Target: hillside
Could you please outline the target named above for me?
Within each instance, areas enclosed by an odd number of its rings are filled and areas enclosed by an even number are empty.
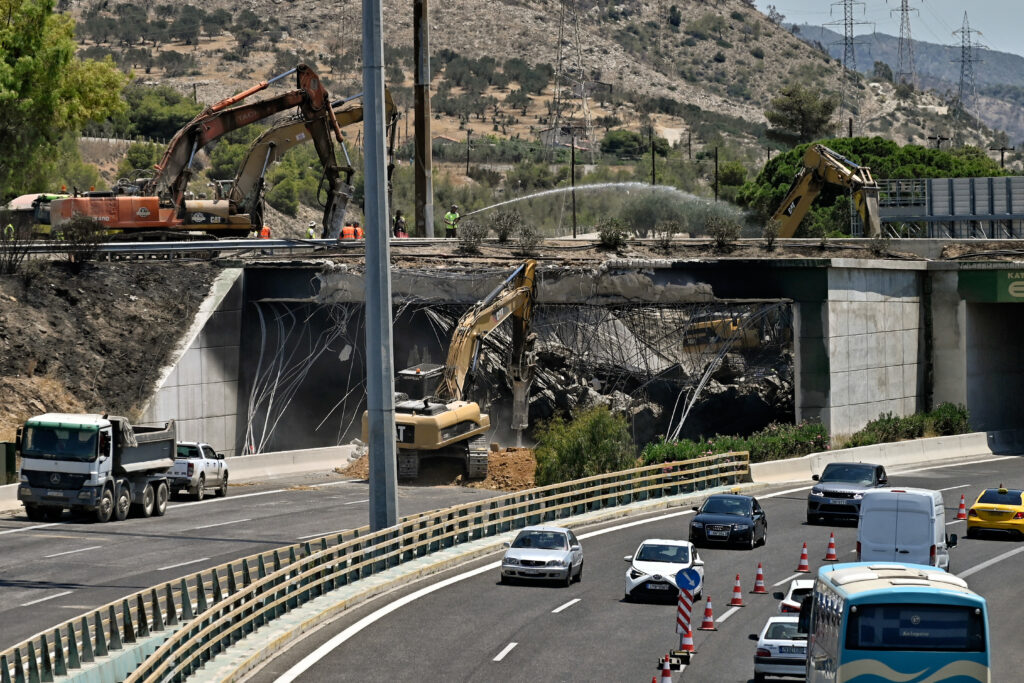
[[[733,146],[737,157],[755,171],[767,146],[773,146],[765,135],[764,109],[783,87],[797,83],[825,94],[840,93],[842,70],[836,61],[777,26],[743,0],[718,0],[672,4],[672,0],[578,1],[576,19],[554,0],[501,0],[485,3],[469,0],[431,4],[430,30],[435,73],[454,55],[475,59],[491,56],[499,66],[514,57],[557,73],[560,32],[564,72],[587,85],[589,108],[599,136],[612,127],[639,128],[650,114],[657,132],[671,142],[685,142],[688,132],[697,151],[706,146]],[[167,84],[210,104],[301,61],[313,61],[333,92],[343,96],[361,91],[360,2],[315,3],[311,0],[251,0],[242,11],[228,0],[211,0],[201,6],[208,16],[222,9],[235,23],[188,40],[169,38],[165,25],[177,26],[188,6],[159,5],[147,13],[143,27],[126,40],[125,6],[107,2],[72,0],[69,11],[79,20],[80,49],[86,57],[111,53],[147,83]],[[524,83],[489,85],[476,97],[495,98],[489,115],[434,116],[432,134],[462,140],[467,129],[476,135],[493,134],[531,140],[552,122],[549,111],[555,77],[530,95],[525,109],[505,105],[505,99]],[[920,97],[919,106],[906,110],[898,106],[891,84],[868,87],[862,77],[847,88],[857,134],[885,133],[900,142],[924,139],[941,121],[937,99]],[[388,82],[402,111],[408,112],[412,101],[412,9],[407,2],[384,0],[384,18]],[[562,95],[569,101],[565,116],[580,115],[583,104],[568,83]],[[122,18],[110,36],[89,29],[96,18]],[[454,82],[444,69],[433,80],[433,92]],[[452,85],[451,96],[466,95],[468,86]],[[163,22],[165,35],[155,36],[157,22]],[[250,28],[240,29],[246,9]],[[984,136],[971,136],[984,145]]]

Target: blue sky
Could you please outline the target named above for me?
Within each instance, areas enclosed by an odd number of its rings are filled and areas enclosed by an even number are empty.
[[[966,9],[971,29],[980,31],[982,35],[972,34],[971,39],[990,49],[1024,56],[1024,41],[1021,37],[1022,18],[1024,18],[1024,0],[983,0],[971,3],[960,0],[910,0],[909,7],[917,11],[910,14],[911,35],[916,40],[946,45],[960,45],[960,36],[954,36],[952,32],[961,28]],[[839,20],[839,25],[828,27],[839,33],[843,33],[843,5],[825,0],[755,0],[756,7],[764,13],[769,5],[774,5],[788,23],[804,23],[820,25]],[[854,21],[871,23],[855,26],[855,34],[870,33],[874,30],[899,37],[900,13],[891,11],[901,8],[901,0],[863,0],[854,4]]]

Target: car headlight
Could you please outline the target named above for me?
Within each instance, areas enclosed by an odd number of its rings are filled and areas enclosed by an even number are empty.
[[[556,560],[550,560],[547,562],[547,566],[552,567],[564,567],[568,565],[568,561],[561,559]]]
[[[820,497],[824,497],[825,494],[821,491],[812,489],[810,493],[811,496]]]
[[[636,579],[641,577],[645,575],[645,573],[639,570],[632,566],[629,571],[629,575],[631,579]]]
[[[703,528],[704,526],[703,522],[698,521],[695,521],[691,522],[691,527],[696,528]]]
[[[734,527],[737,530],[746,530],[750,528],[750,525],[745,523],[738,523],[740,524],[735,524]]]
[[[518,565],[520,564],[519,560],[513,557],[507,557],[503,559],[503,563],[509,565]]]

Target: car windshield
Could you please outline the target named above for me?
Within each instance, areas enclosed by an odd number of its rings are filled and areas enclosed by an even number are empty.
[[[799,588],[793,590],[791,594],[790,599],[796,602],[802,602],[803,598],[811,594],[813,589],[811,588]]]
[[[528,548],[548,550],[564,550],[568,547],[565,534],[560,532],[544,531],[523,531],[517,537],[511,546],[514,548]]]
[[[874,468],[854,465],[836,464],[829,464],[818,480],[823,483],[836,482],[850,483],[868,485],[874,483]]]
[[[998,489],[986,489],[979,499],[977,503],[1017,506],[1021,505],[1022,501],[1022,492],[1019,490],[1004,490],[1005,494]]]
[[[635,560],[640,561],[675,563],[686,564],[689,560],[689,548],[685,546],[657,544],[644,544],[636,555]]]
[[[701,512],[705,513],[747,516],[751,515],[751,505],[749,500],[738,498],[712,497],[705,502]]]
[[[798,622],[774,622],[769,625],[764,637],[766,640],[785,640],[806,639],[806,634],[798,634]]]
[[[25,429],[22,444],[22,455],[26,457],[37,457],[56,460],[79,461],[92,461],[97,456],[97,430],[38,426],[30,426]]]
[[[176,459],[183,459],[198,458],[200,454],[197,446],[191,445],[186,445],[178,444],[176,452]]]

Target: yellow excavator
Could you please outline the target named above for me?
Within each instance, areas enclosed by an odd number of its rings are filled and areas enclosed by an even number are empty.
[[[512,320],[512,350],[508,369],[513,385],[513,429],[520,431],[527,426],[528,396],[535,366],[534,346],[535,335],[530,332],[533,305],[536,297],[535,260],[527,260],[487,296],[463,315],[455,326],[445,365],[425,364],[399,371],[396,378],[396,406],[397,472],[399,479],[410,479],[419,476],[420,460],[431,457],[446,457],[462,460],[468,479],[481,479],[487,477],[489,417],[476,402],[465,400],[472,385],[483,342],[490,333],[507,320]],[[365,412],[362,419],[363,442],[368,443],[368,416]]]
[[[881,232],[879,213],[879,187],[874,180],[868,167],[859,165],[823,145],[815,144],[807,148],[803,160],[803,168],[798,172],[788,193],[772,218],[780,222],[779,237],[788,238],[794,235],[813,202],[827,183],[841,186],[851,190],[855,207],[862,219],[868,237],[880,236]]]
[[[295,146],[312,140],[308,122],[302,114],[280,120],[253,141],[242,160],[234,181],[218,181],[216,195],[237,204],[239,213],[252,215],[252,225],[262,225],[263,205],[267,169]],[[361,104],[351,105],[353,101],[362,97],[362,93],[330,103],[339,129],[363,121],[363,108]],[[398,113],[389,90],[385,89],[385,112],[392,156]],[[323,237],[337,238],[340,232],[346,204],[342,204],[339,211],[332,215],[333,222],[325,217]],[[345,156],[345,165],[340,169],[344,176],[344,199],[348,199],[352,194],[351,179],[354,171],[348,157],[348,152],[342,140],[341,148]]]

